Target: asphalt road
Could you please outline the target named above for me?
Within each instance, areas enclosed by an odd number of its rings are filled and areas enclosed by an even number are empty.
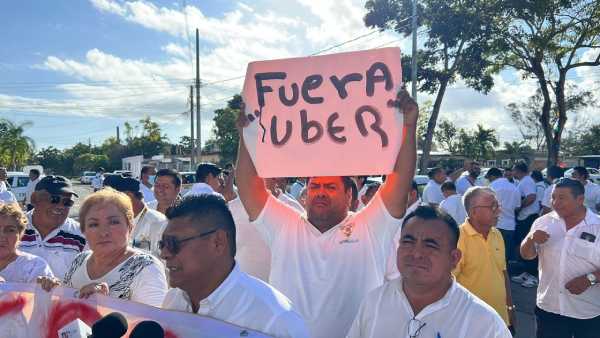
[[[78,217],[79,209],[84,198],[88,195],[93,192],[93,190],[89,184],[87,185],[83,185],[81,184],[77,181],[72,180],[74,190],[79,196],[79,198],[76,198],[75,203],[73,207],[71,207],[69,215],[71,218],[78,219]]]

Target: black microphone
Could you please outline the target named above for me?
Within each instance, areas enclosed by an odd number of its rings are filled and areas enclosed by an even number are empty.
[[[96,321],[93,325],[91,329],[92,333],[88,338],[120,338],[126,333],[128,329],[128,325],[127,321],[123,315],[117,312],[113,312]]]
[[[164,331],[160,324],[154,321],[142,321],[136,325],[130,334],[128,338],[164,338]]]

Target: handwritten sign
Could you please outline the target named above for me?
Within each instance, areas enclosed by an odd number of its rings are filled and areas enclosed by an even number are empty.
[[[401,85],[400,49],[396,48],[385,48],[375,50],[279,60],[253,62],[248,65],[243,93],[247,116],[251,123],[244,131],[243,138],[260,177],[363,175],[391,173],[402,141],[402,115],[391,105]]]
[[[165,331],[165,338],[193,338],[197,337],[220,338],[237,338],[242,337],[269,338],[264,334],[207,317],[184,312],[164,310],[134,302],[125,301],[107,296],[95,295],[86,300],[75,297],[75,289],[58,287],[50,293],[44,291],[36,284],[3,283],[0,286],[0,337],[28,338],[33,337],[58,338],[57,331],[75,319],[80,319],[91,327],[95,321],[112,312],[118,312],[124,315],[128,322],[129,330],[124,337],[128,337],[133,328],[142,320],[152,320],[158,322]]]

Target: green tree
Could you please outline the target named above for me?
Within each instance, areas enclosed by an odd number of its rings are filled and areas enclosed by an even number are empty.
[[[459,143],[458,141],[457,151],[467,157],[477,160],[484,160],[492,158],[495,152],[494,148],[498,146],[499,142],[495,130],[491,128],[487,129],[478,124],[476,129],[472,131],[468,131],[461,128],[458,134]]]
[[[221,151],[221,164],[233,163],[237,156],[239,136],[236,126],[236,121],[239,113],[242,100],[240,95],[236,95],[230,100],[229,100],[225,108],[215,110],[213,119],[214,123],[214,127],[212,131],[213,137],[206,142],[206,147],[211,146]]]
[[[6,119],[0,119],[0,162],[15,170],[26,164],[28,159],[34,154],[35,148],[35,142],[31,137],[24,135],[25,129],[33,125],[33,122],[26,122],[19,124],[13,122]]]
[[[437,128],[435,133],[435,137],[441,147],[446,150],[453,154],[457,154],[458,146],[457,137],[458,131],[455,125],[451,121],[447,120],[442,120]]]
[[[64,155],[62,151],[56,148],[49,146],[50,147],[40,149],[33,157],[34,163],[42,165],[47,173],[54,174],[62,174],[66,172]]]
[[[447,88],[460,77],[468,86],[486,94],[493,86],[492,70],[496,70],[488,60],[487,54],[492,50],[493,23],[498,20],[499,7],[496,0],[474,0],[470,1],[450,0],[419,0],[418,5],[418,27],[427,29],[427,38],[417,56],[419,89],[435,95],[435,99],[427,130],[420,167],[423,172],[428,166],[435,128]],[[411,34],[412,30],[409,19],[412,14],[412,0],[369,0],[366,4],[367,13],[364,19],[366,26],[392,30],[405,35]],[[405,56],[402,61],[404,81],[408,81],[410,58]]]
[[[170,145],[167,141],[167,136],[163,134],[159,124],[150,119],[152,118],[148,117],[138,121],[138,125],[134,127],[130,123],[125,123],[126,147],[126,152],[127,156],[142,155],[145,157],[149,157],[163,153],[170,152]],[[136,130],[140,130],[140,132],[137,136]]]
[[[540,123],[542,127],[547,148],[547,165],[558,164],[562,136],[567,120],[569,105],[567,98],[567,77],[570,71],[583,67],[591,67],[600,65],[600,2],[591,0],[503,0],[501,7],[507,20],[493,22],[499,26],[494,31],[499,32],[495,40],[496,50],[494,62],[500,67],[507,67],[520,71],[525,79],[532,78],[536,81],[543,99],[540,109]],[[552,104],[556,104],[557,120],[553,125]],[[582,59],[586,52],[592,52],[592,59]]]
[[[125,146],[121,144],[117,141],[116,137],[108,137],[102,144],[99,148],[100,150],[100,154],[106,155],[108,159],[106,165],[104,166],[105,170],[110,171],[121,169],[122,165],[122,158],[127,156],[126,153],[127,150]]]
[[[97,168],[102,167],[106,168],[109,163],[109,159],[107,155],[100,155],[88,153],[79,156],[75,158],[74,163],[73,170],[77,173],[84,171],[95,171]]]
[[[504,142],[504,152],[509,158],[513,162],[514,162],[520,159],[526,158],[532,155],[533,150],[530,146],[526,144],[526,141],[513,141],[511,142]]]

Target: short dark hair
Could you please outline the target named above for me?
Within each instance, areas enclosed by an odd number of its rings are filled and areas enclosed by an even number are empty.
[[[485,176],[485,178],[489,178],[488,179],[492,177],[498,178],[503,176],[502,173],[499,168],[494,167],[489,169]]]
[[[440,170],[444,170],[440,167],[435,167],[430,170],[429,170],[428,174],[427,174],[430,179],[434,179],[433,178]]]
[[[555,179],[560,178],[564,176],[564,169],[558,166],[554,165],[551,166],[547,168],[547,176]]]
[[[450,231],[452,237],[450,242],[454,248],[456,248],[459,240],[460,232],[457,224],[455,220],[446,212],[442,209],[436,206],[424,205],[418,207],[412,212],[407,215],[404,219],[402,225],[402,229],[407,224],[409,220],[415,217],[426,220],[439,220],[445,223]]]
[[[444,191],[456,191],[456,187],[454,183],[452,182],[444,182],[441,186],[441,190]]]
[[[524,162],[519,162],[513,166],[513,170],[516,170],[521,172],[526,173],[529,171],[528,165]]]
[[[166,215],[167,219],[171,220],[176,218],[187,217],[193,220],[194,224],[207,223],[212,224],[212,227],[226,231],[231,257],[235,257],[236,253],[236,229],[234,220],[226,201],[220,196],[213,194],[201,194],[188,196],[183,199],[167,210]]]
[[[213,163],[204,162],[206,163],[201,163],[197,166],[196,175],[196,181],[199,182],[203,182],[205,183],[209,173],[216,177],[217,176],[222,172],[222,169],[215,164]]]
[[[544,180],[543,175],[540,170],[533,170],[530,175],[536,182],[540,182]]]
[[[347,190],[352,189],[353,186],[357,187],[356,183],[352,177],[348,176],[340,176],[341,179],[344,186],[344,191],[349,191]],[[307,181],[307,186],[311,178],[313,178],[314,177],[309,177]],[[358,190],[357,193],[358,195]]]
[[[181,176],[178,171],[177,171],[173,169],[160,169],[159,171],[158,169],[156,176],[159,177],[164,176],[168,176],[172,178],[174,184],[177,188],[181,186],[182,182],[182,180]]]
[[[569,178],[562,178],[555,184],[555,189],[558,188],[568,188],[573,196],[573,197],[577,198],[577,197],[585,194],[585,188],[582,183],[577,180],[576,180]]]
[[[37,169],[31,169],[30,171],[30,175],[32,173],[38,177],[40,176],[40,171]]]
[[[578,173],[581,176],[586,179],[590,178],[589,177],[589,172],[585,167],[581,166],[575,166],[577,167],[573,167],[573,171]]]
[[[152,169],[154,169],[154,167],[149,165],[145,165],[147,166],[143,166],[141,170],[141,176],[145,175],[143,174],[148,174],[148,172]]]
[[[98,170],[98,172],[103,172],[106,170],[102,167],[99,167]]]

